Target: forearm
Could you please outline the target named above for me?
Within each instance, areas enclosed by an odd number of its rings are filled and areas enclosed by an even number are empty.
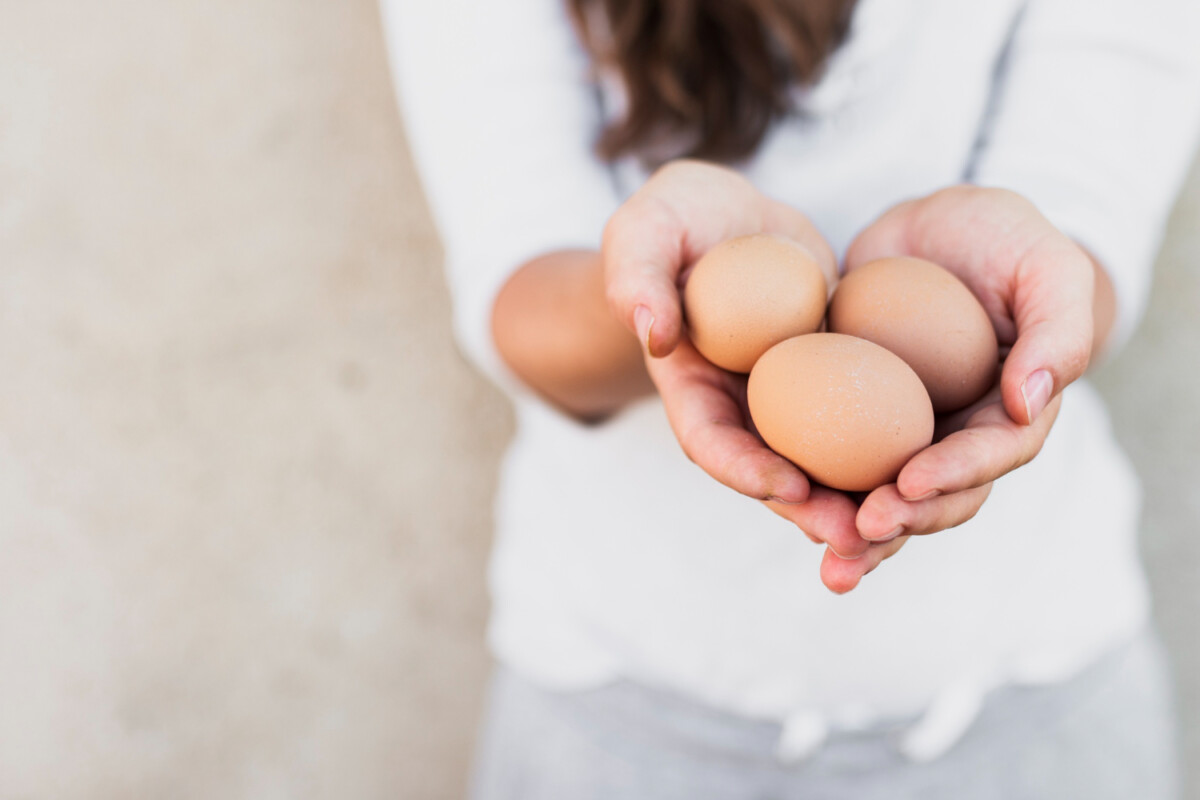
[[[587,421],[596,421],[654,390],[646,371],[641,348],[632,334],[610,313],[605,296],[601,256],[596,251],[558,251],[533,259],[517,270],[501,289],[493,306],[492,333],[498,350],[508,367],[532,389],[571,415]]]

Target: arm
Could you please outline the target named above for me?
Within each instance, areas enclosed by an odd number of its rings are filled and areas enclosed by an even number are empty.
[[[550,261],[537,258],[543,254],[599,248],[602,227],[619,203],[611,175],[589,148],[600,121],[587,59],[574,36],[561,0],[512,0],[500,3],[483,0],[382,0],[383,21],[398,96],[413,159],[445,250],[446,274],[453,304],[456,339],[466,356],[489,377],[512,395],[527,395],[529,387],[554,400],[529,369],[526,351],[511,366],[493,334],[502,333],[506,347],[523,340],[506,310],[532,314],[531,298],[578,297],[578,292],[562,288],[530,293],[532,275],[545,273]],[[514,283],[496,315],[497,298],[512,279]],[[568,329],[551,321],[540,332]],[[577,410],[590,415],[596,409],[588,402]],[[539,262],[527,275],[521,266]],[[580,320],[568,312],[572,324]]]
[[[1050,222],[1085,248],[1106,273],[1108,283],[1098,283],[1098,301],[1114,314],[1111,334],[1095,355],[1118,348],[1132,333],[1148,296],[1152,265],[1172,203],[1186,175],[1200,127],[1200,6],[1191,0],[1149,0],[1135,9],[1121,0],[1030,0],[1017,26],[996,83],[990,113],[981,130],[979,148],[966,176],[969,183],[1012,189],[1030,200]],[[1112,296],[1101,297],[1111,284]]]
[[[557,355],[544,365],[547,330],[570,330],[572,338],[597,336],[612,343],[604,324],[574,328],[582,319],[599,317],[583,256],[561,254],[602,248],[608,299],[633,341],[647,342],[656,357],[643,358],[685,452],[730,487],[759,499],[810,534],[846,554],[866,547],[853,528],[853,503],[842,493],[813,490],[796,467],[767,449],[747,427],[744,411],[744,381],[703,361],[683,336],[676,281],[681,270],[713,244],[737,234],[771,231],[796,238],[823,255],[831,283],[837,269],[832,252],[802,214],[765,198],[732,171],[691,163],[662,170],[627,202],[619,205],[610,175],[589,149],[599,122],[586,60],[572,34],[561,0],[438,0],[383,0],[384,26],[411,149],[444,244],[458,341],[475,365],[515,395],[532,388],[575,415],[595,418],[643,390],[618,345],[599,372],[620,375],[617,385],[597,392],[597,374],[562,378]],[[653,283],[640,314],[639,273]],[[581,306],[561,304],[564,297],[576,298]]]
[[[641,349],[635,337],[611,315],[605,297],[602,260],[598,251],[557,251],[529,261],[515,272],[500,290],[493,309],[492,334],[502,359],[526,384],[565,411],[583,420],[596,420],[605,417],[631,401],[654,391],[646,370]]]

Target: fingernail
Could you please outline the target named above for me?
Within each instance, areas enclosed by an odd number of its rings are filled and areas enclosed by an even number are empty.
[[[634,315],[635,326],[639,340],[644,346],[647,352],[650,353],[650,336],[654,322],[654,317],[649,308],[643,305],[640,305],[635,308]]]
[[[1053,390],[1053,378],[1047,370],[1041,369],[1036,371],[1027,377],[1022,387],[1022,393],[1027,413],[1028,424],[1031,424],[1042,413],[1049,401]]]
[[[921,495],[916,497],[901,496],[908,502],[917,502],[927,500],[936,497],[940,494],[940,490],[936,489],[932,489]]]
[[[799,505],[804,503],[804,499],[798,500],[790,500],[774,495],[768,495],[766,499],[769,502],[775,502],[787,505]]]
[[[863,538],[874,543],[882,543],[891,541],[904,533],[904,525],[899,525],[886,534],[880,537],[874,537],[866,535],[862,535]]]
[[[856,561],[864,557],[868,552],[864,550],[861,554],[851,556],[849,555],[843,555],[839,553],[830,545],[830,549],[834,554],[837,557],[842,560],[849,561]]]

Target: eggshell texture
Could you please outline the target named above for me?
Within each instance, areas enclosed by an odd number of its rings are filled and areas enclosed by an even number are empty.
[[[756,360],[773,345],[790,337],[816,331],[823,319],[827,298],[826,282],[819,266],[808,250],[791,240],[778,236],[761,234],[732,239],[715,246],[695,264],[684,288],[684,306],[691,340],[702,355],[716,365],[734,372],[749,372]]]
[[[871,340],[901,357],[921,378],[931,398],[935,411],[940,413],[961,409],[978,399],[990,389],[996,377],[999,355],[996,335],[988,315],[972,292],[955,276],[937,264],[917,258],[899,257],[876,260],[851,271],[840,282],[830,303],[827,329]]]
[[[817,333],[789,339],[771,348],[756,362],[748,381],[748,404],[751,417],[766,445],[801,468],[811,478],[830,487],[848,491],[868,491],[895,480],[906,461],[933,441],[934,417],[930,400],[916,373],[897,356],[872,342],[843,334]]]

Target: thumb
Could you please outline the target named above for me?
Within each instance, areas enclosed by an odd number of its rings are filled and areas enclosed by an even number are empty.
[[[613,312],[636,336],[651,357],[664,357],[676,348],[682,333],[682,310],[677,282],[683,259],[683,223],[664,205],[649,198],[635,197],[615,211],[605,228],[602,247],[607,298]]]
[[[1094,275],[1089,257],[1065,236],[1059,235],[1044,241],[1025,255],[1014,277],[1013,314],[1017,335],[1001,373],[1001,390],[1005,409],[1011,418],[1021,424],[1032,424],[1053,397],[1084,373],[1089,361],[1094,333],[1092,310]]]

